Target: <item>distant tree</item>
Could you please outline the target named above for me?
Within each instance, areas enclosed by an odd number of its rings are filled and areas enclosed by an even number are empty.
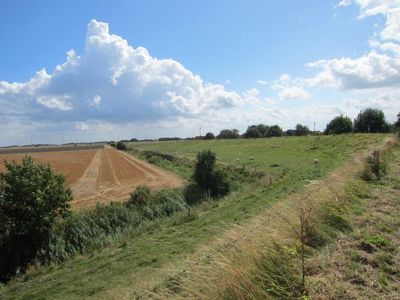
[[[244,138],[256,138],[267,137],[269,126],[268,126],[264,124],[260,124],[258,125],[252,125],[248,127],[246,131],[243,135]]]
[[[310,132],[311,132],[307,126],[299,124],[297,124],[295,130],[295,135],[298,136],[302,136],[310,134]]]
[[[239,138],[239,131],[236,129],[225,129],[221,130],[217,137],[219,139],[234,139]]]
[[[296,132],[296,130],[292,129],[288,129],[285,133],[286,136],[294,136]]]
[[[398,113],[397,116],[397,120],[394,125],[398,128],[400,128],[400,113]]]
[[[21,164],[5,162],[7,173],[0,173],[0,271],[0,281],[8,280],[13,274],[23,272],[29,263],[36,257],[38,252],[47,242],[50,236],[51,231],[56,222],[57,218],[66,216],[69,212],[69,201],[72,200],[72,194],[70,189],[65,187],[65,180],[64,176],[56,174],[49,165],[39,164],[35,164],[31,157],[25,157]]]
[[[341,115],[334,117],[329,123],[328,123],[324,132],[324,134],[340,134],[352,132],[352,125],[353,127],[352,121],[349,117]]]
[[[273,125],[271,126],[270,126],[267,133],[267,137],[278,137],[283,135],[283,131],[282,128],[277,125]]]
[[[110,143],[109,141],[109,145],[112,147],[116,148],[116,142],[115,141],[111,141]]]
[[[216,169],[216,157],[215,153],[209,150],[203,150],[197,154],[197,160],[193,174],[193,178],[195,182],[201,191],[205,192],[207,195],[218,198],[227,194],[230,192],[230,186],[229,182],[225,173],[221,171]]]
[[[246,131],[243,135],[244,138],[259,138],[263,137],[263,136],[258,127],[254,125],[250,126],[249,126]]]
[[[132,138],[131,137],[130,142],[136,142],[139,140],[136,138]]]
[[[208,140],[215,139],[215,135],[211,132],[207,132],[205,136],[205,139]]]
[[[257,128],[260,133],[262,137],[267,137],[268,131],[270,127],[267,125],[263,124],[259,124],[258,126],[257,124]]]
[[[123,151],[127,150],[127,148],[126,144],[122,141],[118,141],[116,144],[116,148],[119,150]]]
[[[357,132],[366,133],[370,132],[371,133],[388,132],[390,129],[389,124],[385,121],[385,116],[382,110],[370,108],[368,108],[365,110],[360,112],[354,121],[354,131]]]

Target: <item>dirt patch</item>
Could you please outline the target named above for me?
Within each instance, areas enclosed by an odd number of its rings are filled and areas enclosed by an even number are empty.
[[[50,164],[56,171],[65,175],[67,184],[70,186],[73,192],[74,199],[71,203],[73,208],[78,209],[91,207],[99,203],[107,203],[113,201],[122,201],[127,200],[131,192],[137,187],[141,185],[146,185],[152,188],[157,189],[167,187],[177,187],[182,186],[183,180],[173,173],[166,171],[139,160],[127,154],[109,147],[104,149],[52,152],[28,153],[37,162]],[[2,154],[0,157],[0,172],[6,171],[3,160],[21,162],[25,154]]]
[[[80,150],[76,151],[71,151],[49,152],[32,153],[22,154],[0,154],[0,172],[6,171],[4,164],[4,160],[11,161],[15,161],[19,164],[25,156],[28,155],[33,158],[34,161],[51,165],[57,172],[61,173],[66,176],[66,181],[69,186],[73,184],[82,177],[86,169],[92,160],[98,150]]]
[[[99,162],[92,163],[88,168],[88,174],[93,174],[86,177],[84,176],[76,183],[74,192],[75,198],[71,205],[76,208],[85,208],[93,206],[97,203],[105,203],[113,201],[126,201],[137,186],[144,185],[157,189],[167,187],[179,187],[184,183],[177,175],[158,168],[122,152],[109,148],[99,150]],[[87,187],[85,183],[89,180],[93,187],[93,177],[96,177],[96,188],[94,192],[86,193]]]

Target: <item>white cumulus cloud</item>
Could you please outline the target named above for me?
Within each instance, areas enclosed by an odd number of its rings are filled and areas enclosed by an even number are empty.
[[[29,81],[20,83],[11,83],[0,80],[0,104],[3,108],[0,112],[16,116],[25,115],[33,120],[37,119],[44,120],[48,119],[80,122],[88,120],[133,121],[143,119],[160,119],[180,115],[197,115],[212,110],[222,109],[242,105],[245,100],[236,92],[227,91],[223,85],[207,83],[175,60],[154,58],[144,47],[133,48],[127,41],[121,37],[110,33],[108,24],[93,20],[88,23],[84,52],[79,56],[74,50],[68,51],[66,61],[55,68],[54,72],[48,73],[44,69],[40,71]]]
[[[360,9],[359,18],[361,19],[372,16],[380,15],[387,19],[385,24],[377,35],[377,39],[370,40],[371,50],[360,57],[354,58],[347,58],[323,59],[307,64],[308,67],[315,68],[320,71],[315,77],[308,80],[308,84],[312,86],[323,86],[332,87],[342,90],[353,90],[395,87],[399,86],[400,80],[400,0],[343,0],[339,2],[339,6],[348,6],[355,3]]]

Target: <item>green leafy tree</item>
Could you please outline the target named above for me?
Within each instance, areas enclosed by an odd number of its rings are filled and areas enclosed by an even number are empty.
[[[216,155],[210,150],[203,150],[197,154],[197,160],[193,176],[194,180],[201,189],[205,191],[211,191],[213,178],[215,170],[216,160]]]
[[[216,170],[216,157],[215,153],[209,150],[203,150],[197,154],[197,160],[194,171],[193,178],[195,182],[202,192],[204,192],[208,195],[216,198],[224,196],[230,192],[230,186],[229,182],[225,173],[219,170]]]
[[[395,123],[395,127],[400,128],[400,113],[398,113],[397,116],[397,121]]]
[[[211,132],[207,132],[205,136],[205,139],[208,140],[215,139],[215,135]]]
[[[278,137],[283,135],[283,131],[281,127],[277,125],[273,125],[269,127],[268,131],[266,136],[269,137]]]
[[[349,117],[341,115],[334,118],[328,123],[324,132],[326,134],[340,134],[352,132],[352,125],[353,127],[352,121]]]
[[[370,108],[368,108],[365,110],[360,112],[357,117],[354,121],[354,131],[364,133],[371,133],[388,132],[390,129],[389,124],[385,121],[385,116],[382,110]]]
[[[252,125],[248,127],[246,131],[243,135],[243,137],[248,138],[256,138],[267,137],[268,129],[269,131],[269,126],[268,126],[264,124],[261,124],[257,125]]]
[[[236,129],[225,129],[221,130],[217,137],[219,139],[234,139],[239,138],[239,131]]]
[[[35,164],[31,157],[25,157],[21,164],[5,162],[7,173],[0,173],[0,279],[4,281],[10,278],[13,274],[24,271],[26,267],[36,256],[38,252],[47,242],[52,229],[56,222],[57,218],[68,216],[69,208],[69,202],[72,198],[71,190],[65,187],[65,180],[64,176],[56,174],[49,165],[39,164]]]
[[[249,126],[243,136],[245,138],[261,138],[262,136],[262,134],[257,126],[253,125],[251,126]]]
[[[302,136],[310,134],[310,132],[311,132],[307,126],[299,124],[297,124],[295,130],[295,135],[298,136]]]

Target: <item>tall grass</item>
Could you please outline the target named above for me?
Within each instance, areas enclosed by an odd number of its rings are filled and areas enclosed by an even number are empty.
[[[358,195],[364,193],[366,183],[354,184],[357,179],[357,173],[363,166],[362,160],[356,159],[352,164],[341,168],[324,180],[308,187],[303,194],[294,195],[265,213],[264,220],[259,219],[249,226],[252,230],[246,231],[240,228],[227,233],[227,237],[223,239],[223,246],[205,262],[194,266],[174,277],[174,289],[169,289],[155,294],[155,298],[162,298],[167,297],[173,299],[195,298],[204,299],[307,299],[307,279],[308,269],[302,265],[302,257],[308,258],[333,241],[340,235],[352,230],[350,219],[353,213],[352,206],[357,203]],[[300,238],[302,221],[299,217],[299,207],[310,213],[303,222],[305,237]],[[393,144],[384,147],[384,152],[388,151]],[[305,275],[304,287],[301,279]]]
[[[38,262],[45,263],[62,262],[75,255],[85,253],[103,248],[124,232],[131,230],[136,230],[142,227],[148,227],[153,221],[167,217],[186,208],[186,204],[181,190],[162,190],[157,192],[152,192],[152,202],[140,207],[118,203],[112,203],[108,205],[97,205],[94,209],[80,212],[72,212],[69,216],[64,219],[59,221],[53,230],[46,246],[40,250],[37,258]]]

